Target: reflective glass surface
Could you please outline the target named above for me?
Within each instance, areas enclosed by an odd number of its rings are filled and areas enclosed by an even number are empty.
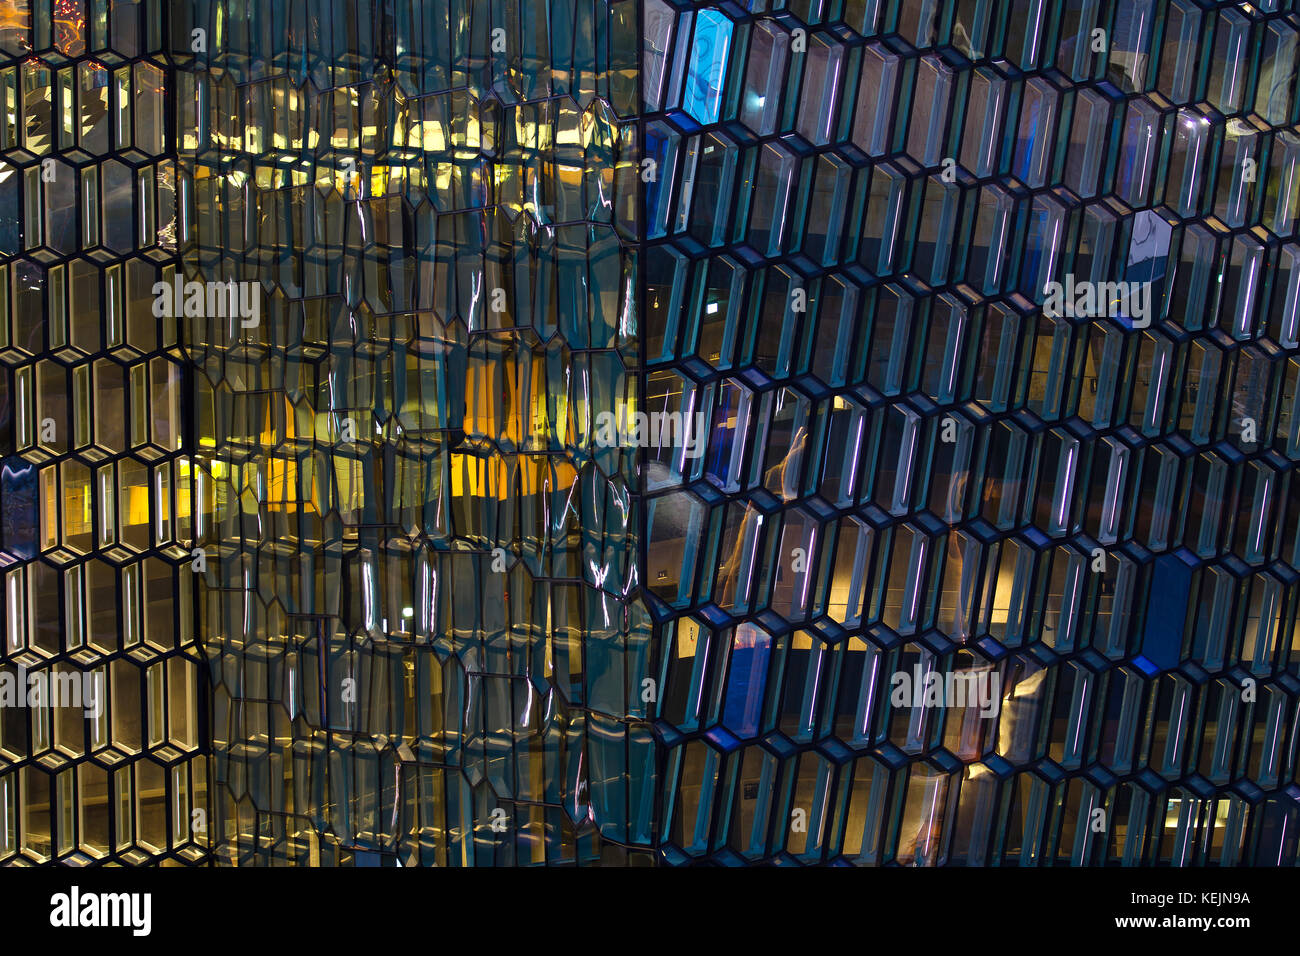
[[[120,863],[287,866],[744,865],[1294,865],[1300,821],[1296,736],[1300,712],[1300,413],[1300,154],[1296,3],[1171,0],[0,0],[0,865]]]

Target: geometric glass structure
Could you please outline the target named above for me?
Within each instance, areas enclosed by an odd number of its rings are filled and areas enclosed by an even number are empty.
[[[197,625],[213,681],[213,844],[221,862],[323,865],[522,865],[626,858],[628,845],[648,847],[652,793],[632,789],[654,760],[650,731],[627,687],[648,653],[649,625],[633,600],[634,454],[592,444],[594,417],[635,400],[635,5],[624,3],[317,5],[285,12],[279,3],[197,4],[182,32],[197,50],[178,70],[183,264],[186,282],[239,282],[261,305],[188,319],[186,342],[195,380],[197,545],[205,557]]]
[[[282,4],[266,0],[0,0],[0,865],[117,863],[286,866],[745,865],[1293,865],[1296,861],[1300,576],[1300,282],[1299,16],[1289,1],[1093,0],[1062,6],[1027,0],[368,0]]]
[[[664,859],[918,865],[1274,864],[1295,862],[1297,631],[1297,181],[1296,16],[1281,7],[1132,0],[1061,7],[1027,2],[788,2],[725,6],[645,0],[646,149],[663,171],[646,195],[646,403],[683,400],[707,415],[708,451],[688,466],[647,471],[648,573],[665,684],[665,812],[658,838]],[[973,687],[995,689],[991,700],[960,698]]]
[[[176,262],[176,153],[169,132],[170,74],[158,2],[0,3],[0,562],[3,650],[0,654],[0,861],[86,863],[110,859],[130,864],[206,861],[207,835],[190,827],[191,811],[207,803],[205,675],[193,617],[195,588],[185,544],[192,534],[185,355],[177,322],[154,315],[152,289],[160,270]]]

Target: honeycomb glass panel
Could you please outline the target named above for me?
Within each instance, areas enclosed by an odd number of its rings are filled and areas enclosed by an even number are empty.
[[[642,509],[646,593],[665,690],[653,710],[664,736],[664,862],[885,865],[1237,865],[1260,859],[1294,865],[1296,848],[1277,834],[1297,810],[1293,760],[1268,721],[1296,718],[1297,457],[1288,366],[1293,352],[1295,17],[1290,4],[936,2],[719,4],[647,3],[645,126],[658,175],[645,186],[646,403],[692,394],[712,428],[701,464],[652,453]],[[712,763],[743,766],[740,802],[709,796]],[[1245,789],[1258,812],[1214,822]]]
[[[1295,865],[1300,797],[1292,734],[1300,704],[1300,412],[1300,154],[1295,3],[1153,0],[1052,4],[1010,0],[548,0],[304,0],[0,0],[0,865],[425,866],[608,865]]]

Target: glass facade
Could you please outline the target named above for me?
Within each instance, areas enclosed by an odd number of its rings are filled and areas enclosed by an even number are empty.
[[[198,629],[212,681],[214,842],[222,863],[504,865],[626,860],[628,845],[649,845],[650,795],[630,788],[653,763],[651,730],[626,693],[624,673],[644,664],[651,628],[633,599],[635,456],[592,446],[592,419],[636,397],[636,9],[633,3],[380,3],[286,5],[268,2],[197,4],[179,33],[208,41],[178,71],[185,280],[250,283],[261,317],[205,314],[186,324],[198,441],[193,492],[206,568],[197,599]]]
[[[4,0],[0,8],[0,562],[4,643],[0,661],[0,862],[196,863],[208,860],[208,834],[202,825],[209,778],[206,679],[193,612],[197,589],[187,563],[193,524],[188,362],[177,321],[154,315],[152,288],[160,272],[177,263],[177,157],[170,124],[172,74],[159,3]]]
[[[686,403],[707,413],[708,450],[696,460],[651,462],[646,475],[647,572],[666,694],[656,715],[664,728],[664,814],[656,837],[665,861],[1009,865],[1294,863],[1296,850],[1297,534],[1297,259],[1296,14],[1284,3],[795,0],[740,6],[646,0],[643,60],[647,148],[663,172],[646,192],[646,403]],[[953,688],[993,687],[999,707],[940,693]]]
[[[1299,13],[1288,0],[748,0],[0,0],[0,865],[93,862],[285,866],[750,865],[1292,865],[1296,862],[1300,559],[1300,309]]]

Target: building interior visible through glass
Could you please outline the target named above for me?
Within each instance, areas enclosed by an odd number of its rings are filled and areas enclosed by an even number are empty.
[[[463,866],[820,863],[859,865],[1287,865],[1296,863],[1300,721],[1300,415],[1300,153],[1296,2],[1186,0],[755,0],[725,4],[683,0],[0,0],[0,864]],[[1149,310],[1101,294],[1092,313],[1051,307],[1049,285],[1147,289]],[[694,448],[660,431],[627,436],[626,425],[671,414],[703,422]]]

